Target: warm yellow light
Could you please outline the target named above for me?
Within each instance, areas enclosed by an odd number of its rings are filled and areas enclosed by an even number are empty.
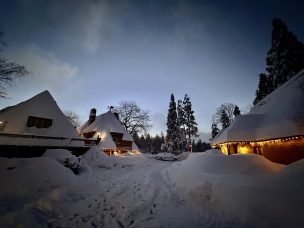
[[[104,140],[104,139],[106,136],[106,132],[102,131],[104,132],[97,132],[97,137],[98,135],[100,139],[103,140]]]
[[[225,144],[221,144],[220,147],[221,151],[225,154],[228,155],[228,150],[226,142]]]
[[[241,146],[237,149],[240,149],[237,151],[241,154],[248,154],[250,151],[248,147],[246,146]]]

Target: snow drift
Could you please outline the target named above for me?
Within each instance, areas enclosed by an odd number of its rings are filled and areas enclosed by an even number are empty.
[[[145,155],[121,157],[108,157],[93,146],[81,159],[81,172],[77,176],[61,162],[66,158],[76,158],[66,151],[58,150],[48,150],[43,157],[22,159],[0,159],[0,180],[2,184],[0,194],[0,227],[18,226],[29,227],[53,226],[68,227],[179,227],[301,227],[303,222],[302,214],[304,202],[303,194],[304,160],[299,161],[287,166],[277,164],[257,155],[243,155],[223,156],[219,150],[211,150],[204,153],[192,153],[187,155],[185,160],[170,162],[159,161],[150,156]]]

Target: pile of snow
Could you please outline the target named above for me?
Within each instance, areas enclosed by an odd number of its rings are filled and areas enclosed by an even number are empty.
[[[117,160],[116,158],[112,156],[108,156],[107,154],[101,151],[99,147],[95,146],[93,147],[91,147],[83,156],[83,157],[87,162],[90,166],[98,167],[101,168],[105,168],[109,169],[113,167],[114,167],[117,162]]]
[[[172,170],[176,166],[178,167],[176,171],[177,172],[181,171],[189,174],[196,173],[201,173],[217,175],[256,175],[276,173],[284,167],[284,165],[277,164],[270,161],[264,157],[259,155],[253,154],[243,155],[239,154],[228,156],[223,155],[223,153],[218,150],[210,150],[204,153],[191,153],[187,160],[180,164],[170,167]],[[180,178],[180,175],[176,173],[177,177]]]
[[[271,227],[296,227],[302,224],[302,214],[297,212],[303,210],[304,200],[302,194],[304,190],[304,183],[301,181],[304,177],[304,160],[295,163],[287,166],[274,163],[259,155],[241,155],[223,156],[216,150],[212,150],[201,154],[190,154],[187,160],[174,164],[162,174],[167,177],[170,182],[174,183],[175,192],[185,198],[187,203],[203,213],[203,208],[207,207],[215,214],[234,226]]]
[[[0,175],[1,185],[0,198],[1,204],[0,211],[1,209],[0,227],[16,227],[19,225],[23,227],[28,227],[45,226],[52,222],[51,218],[58,218],[62,217],[62,209],[81,200],[87,196],[81,193],[83,190],[81,180],[69,169],[65,167],[54,159],[46,157],[41,157],[37,158],[19,158],[14,159],[0,158]]]
[[[287,166],[281,165],[268,161],[264,157],[256,155],[241,155],[223,156],[219,150],[210,150],[204,153],[187,153],[183,155],[186,159],[175,162],[165,162],[153,159],[151,155],[143,155],[119,157],[109,157],[96,147],[92,148],[80,158],[83,171],[76,175],[61,162],[67,158],[74,159],[70,152],[62,150],[48,150],[42,158],[20,158],[14,159],[0,158],[0,180],[2,184],[0,194],[0,227],[36,227],[40,226],[77,227],[230,227],[301,227],[303,223],[304,159]]]
[[[160,153],[156,155],[151,156],[155,159],[165,161],[177,161],[182,159],[183,158],[183,154],[173,155],[175,154],[164,152],[166,153]]]

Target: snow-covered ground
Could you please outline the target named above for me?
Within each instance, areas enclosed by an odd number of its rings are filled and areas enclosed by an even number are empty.
[[[0,198],[0,227],[46,227],[50,226],[59,227],[303,227],[304,219],[303,215],[304,203],[304,160],[286,166],[273,163],[258,155],[241,155],[223,156],[218,150],[213,150],[203,153],[184,153],[178,161],[164,161],[155,159],[153,155],[143,155],[120,157],[109,157],[92,148],[79,160],[63,150],[48,150],[44,157],[34,158],[20,158],[12,159],[0,158],[0,179],[1,183]],[[71,163],[80,163],[79,175],[75,175],[72,171],[64,166],[67,157]]]

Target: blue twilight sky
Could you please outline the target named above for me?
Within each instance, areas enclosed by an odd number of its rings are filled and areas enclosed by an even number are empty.
[[[273,17],[281,17],[300,40],[304,40],[303,13],[301,1],[224,1],[170,1],[146,0],[138,1],[124,0],[120,1],[76,0],[0,0],[0,26],[5,33],[7,44],[3,54],[11,60],[25,65],[31,72],[31,76],[21,80],[8,90],[9,99],[0,99],[0,108],[15,104],[31,97],[44,90],[49,90],[63,111],[70,110],[79,114],[82,121],[85,121],[91,108],[96,107],[99,114],[106,111],[108,105],[116,105],[122,100],[134,100],[142,107],[151,111],[153,127],[151,133],[160,133],[165,127],[170,94],[174,93],[176,100],[182,98],[186,92],[191,98],[200,132],[210,132],[212,116],[218,106],[226,102],[232,102],[245,109],[253,101],[258,82],[258,75],[265,70],[265,58],[271,42],[271,21]]]

